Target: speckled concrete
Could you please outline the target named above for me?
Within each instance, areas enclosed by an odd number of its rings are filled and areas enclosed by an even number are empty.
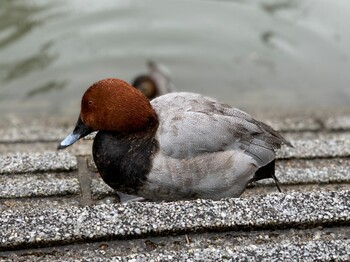
[[[322,140],[317,139],[313,140],[299,140],[289,141],[293,144],[294,148],[286,147],[288,146],[283,146],[277,153],[277,158],[281,159],[292,158],[314,158],[321,157],[319,158],[341,157],[345,157],[350,156],[350,140]]]
[[[32,172],[34,173],[38,172],[61,171],[69,171],[77,169],[77,161],[76,157],[68,153],[60,152],[46,152],[48,153],[36,154],[26,154],[24,153],[20,154],[16,154],[0,155],[0,174],[21,173],[28,173]]]
[[[298,184],[280,185],[281,190],[285,194],[289,194],[295,192],[316,192],[314,193],[323,192],[331,192],[349,190],[350,184],[348,183],[340,183],[324,184]],[[274,184],[264,185],[259,184],[259,185],[255,187],[253,183],[248,186],[241,196],[242,197],[248,197],[260,195],[266,195],[278,192],[277,188]]]
[[[350,110],[338,115],[333,112],[289,115],[283,118],[273,114],[271,118],[257,117],[283,132],[285,137],[293,142],[295,148],[282,148],[278,153],[276,173],[282,185],[283,194],[278,193],[272,181],[266,180],[257,186],[251,185],[239,199],[224,199],[220,201],[202,200],[168,203],[134,202],[119,205],[115,192],[100,179],[91,157],[92,135],[64,151],[57,151],[57,143],[73,130],[76,119],[39,118],[31,119],[3,118],[0,124],[0,248],[0,261],[133,261],[158,260],[192,261],[196,260],[293,261],[301,258],[305,260],[328,260],[349,261],[350,217],[350,169]]]
[[[21,256],[11,255],[0,261],[13,261],[12,259],[19,261],[84,261],[130,261],[134,262],[141,261],[260,261],[300,261],[301,257],[303,261],[349,261],[350,257],[350,240],[337,240],[333,241],[310,241],[303,243],[297,243],[286,241],[282,243],[241,246],[232,247],[218,246],[211,246],[200,248],[189,248],[177,250],[165,250],[156,252],[138,253],[124,256],[110,255],[104,250],[85,251],[82,255],[79,251],[72,253],[69,252],[63,255],[47,254],[37,254]]]
[[[61,196],[49,197],[43,197],[21,198],[0,198],[0,212],[7,210],[25,210],[45,208],[70,208],[73,206],[79,207],[80,203],[80,196],[75,195],[64,196],[66,197]]]
[[[350,132],[345,131],[329,132],[310,132],[306,131],[308,132],[290,132],[282,133],[285,138],[289,141],[298,140],[322,140],[326,141],[331,140],[350,140]]]
[[[17,251],[9,251],[0,253],[0,260],[5,259],[17,261],[57,261],[60,259],[64,261],[75,259],[75,261],[93,261],[97,258],[105,260],[127,258],[139,255],[143,257],[148,256],[155,256],[156,254],[175,253],[177,257],[179,253],[187,253],[188,250],[204,250],[208,248],[218,249],[233,250],[241,252],[244,247],[266,248],[266,253],[274,253],[265,247],[278,248],[283,244],[300,245],[302,250],[304,245],[308,245],[313,242],[336,244],[340,240],[349,239],[350,233],[350,227],[338,227],[328,228],[318,227],[309,229],[296,229],[294,228],[282,230],[237,231],[233,231],[202,233],[190,233],[183,235],[169,235],[161,237],[152,237],[122,240],[113,240],[78,244],[52,247],[38,249],[29,249]],[[337,247],[331,246],[331,250],[335,252],[339,250]],[[307,252],[313,252],[317,250],[309,250],[303,255],[307,255]],[[246,250],[243,250],[242,255],[246,254]],[[210,260],[210,256],[205,257]]]
[[[43,142],[58,141],[66,136],[71,132],[73,127],[71,128],[65,128],[59,127],[51,128],[47,126],[37,125],[29,125],[31,126],[7,128],[5,129],[0,129],[0,143],[3,142],[9,143],[12,142]]]
[[[322,129],[322,125],[321,121],[317,118],[313,117],[297,116],[293,116],[295,117],[290,117],[282,118],[280,117],[263,120],[264,121],[275,129],[279,131],[285,132],[286,131],[318,131]]]
[[[344,130],[350,130],[350,115],[338,115],[340,116],[336,116],[325,118],[323,121],[324,125],[327,130],[335,131]]]
[[[331,241],[327,242],[323,241],[312,241],[305,243],[293,243],[287,242],[279,244],[268,245],[260,245],[242,246],[234,248],[222,247],[210,247],[198,249],[190,249],[178,251],[167,251],[156,253],[135,254],[123,257],[112,257],[113,261],[149,261],[154,259],[160,261],[204,261],[208,260],[213,261],[297,261],[301,258],[305,261],[326,261],[335,260],[346,261],[350,259],[350,240],[343,241],[337,240],[339,241]],[[91,257],[92,260],[97,254]],[[104,256],[98,256],[102,259]]]
[[[1,249],[15,248],[21,246],[46,245],[52,243],[71,243],[76,241],[145,236],[149,234],[181,233],[215,229],[248,230],[273,227],[278,228],[320,225],[350,223],[350,191],[334,192],[277,194],[247,198],[225,199],[219,201],[203,200],[163,203],[133,202],[122,205],[99,205],[81,208],[73,207],[69,209],[62,208],[33,209],[25,211],[5,210],[0,215],[0,244]]]
[[[277,162],[276,167],[276,176],[279,180],[281,184],[296,184],[319,183],[350,183],[350,158],[334,158],[332,159],[325,159],[303,160],[297,160],[281,161]],[[274,182],[270,180],[263,180],[260,182],[265,183],[274,184]]]
[[[80,189],[79,180],[69,175],[61,174],[63,175],[51,174],[23,174],[19,175],[0,175],[0,198],[14,198],[52,196],[56,196],[77,195],[80,193]]]
[[[57,152],[57,147],[60,142],[33,142],[31,143],[0,143],[0,152],[3,154],[18,154],[22,153],[33,154],[33,152],[42,154],[46,152]],[[74,144],[74,146],[69,147],[60,152],[69,153],[75,155],[92,155],[92,141],[80,140]]]

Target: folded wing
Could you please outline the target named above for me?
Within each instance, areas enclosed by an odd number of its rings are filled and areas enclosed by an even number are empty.
[[[172,93],[155,99],[151,102],[161,120],[157,133],[157,137],[162,149],[162,153],[170,157],[182,159],[191,157],[206,153],[212,153],[229,150],[243,150],[246,154],[251,156],[255,163],[260,167],[265,165],[272,161],[275,157],[275,150],[279,148],[284,143],[288,143],[285,139],[269,126],[252,118],[251,116],[239,110],[205,97],[196,94],[186,93]]]

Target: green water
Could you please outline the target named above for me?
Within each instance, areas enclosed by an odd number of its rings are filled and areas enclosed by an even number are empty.
[[[138,74],[146,71],[146,60],[151,59],[164,64],[171,70],[174,84],[178,90],[203,93],[244,109],[268,109],[348,107],[350,103],[350,0],[330,0],[222,1],[188,0],[182,1],[156,0],[121,1],[109,0],[90,1],[81,0],[0,0],[0,113],[77,115],[81,96],[85,89],[95,81],[108,77],[117,77],[130,81]]]

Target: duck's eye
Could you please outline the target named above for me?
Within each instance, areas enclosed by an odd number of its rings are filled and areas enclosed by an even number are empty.
[[[91,100],[89,101],[88,102],[88,106],[92,106],[93,102]]]

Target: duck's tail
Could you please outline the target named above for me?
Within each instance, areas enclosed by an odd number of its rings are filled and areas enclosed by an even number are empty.
[[[273,129],[273,128],[266,124],[262,122],[259,122],[259,123],[271,136],[271,138],[273,138],[271,142],[275,149],[276,148],[280,148],[282,144],[284,144],[290,147],[294,148],[294,146],[287,140],[277,131]]]
[[[273,161],[264,166],[260,168],[256,171],[254,176],[250,182],[255,182],[264,179],[270,178],[274,179],[276,186],[280,193],[282,191],[279,185],[279,182],[276,176],[275,175],[275,160],[273,160]]]

